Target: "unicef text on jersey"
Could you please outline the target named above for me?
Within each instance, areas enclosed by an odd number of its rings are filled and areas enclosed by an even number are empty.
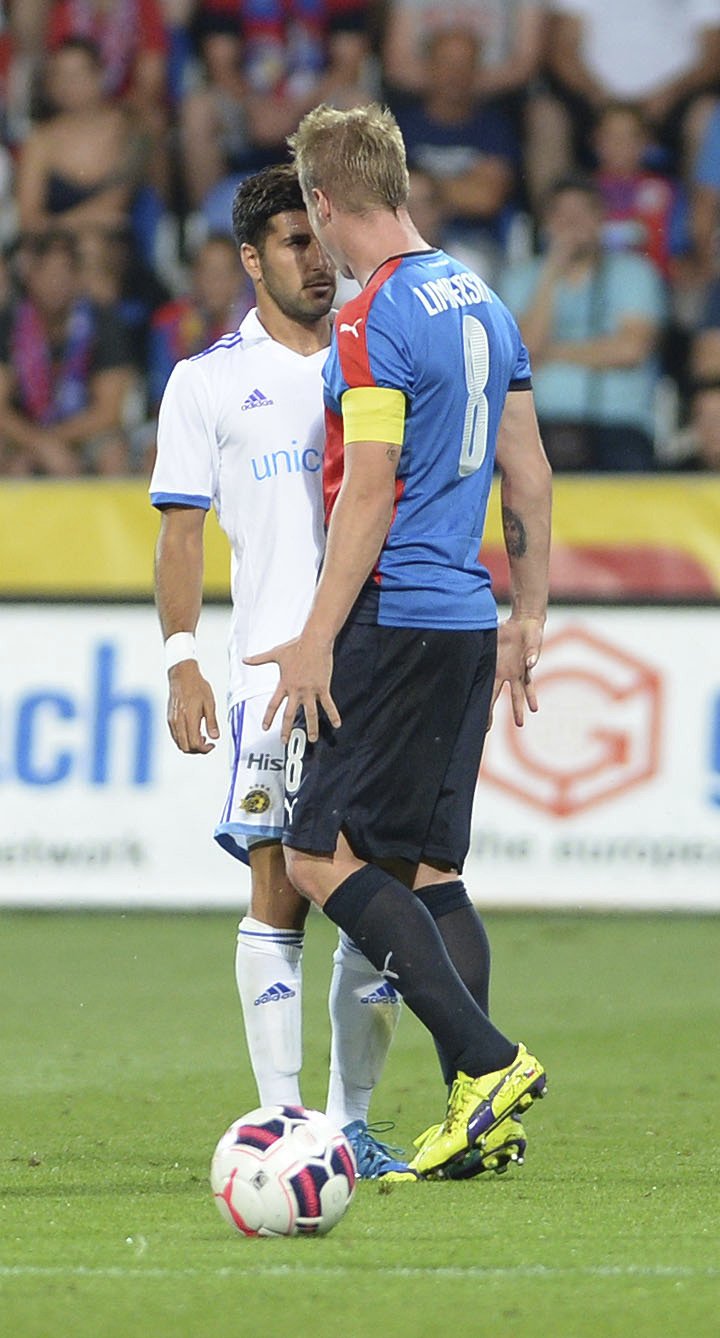
[[[260,482],[281,476],[305,472],[316,473],[322,468],[322,457],[320,451],[310,446],[301,451],[297,448],[297,443],[293,443],[291,451],[283,449],[269,453],[265,453],[260,457],[251,457],[251,467],[256,481]]]

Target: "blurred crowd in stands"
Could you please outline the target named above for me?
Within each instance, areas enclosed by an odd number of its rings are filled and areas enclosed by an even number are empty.
[[[378,98],[394,109],[405,137],[411,169],[411,211],[424,237],[470,263],[499,291],[519,320],[533,362],[535,393],[546,446],[555,469],[593,471],[720,470],[720,0],[306,0],[0,0],[0,475],[12,477],[144,473],[151,463],[158,405],[173,364],[238,325],[253,298],[232,241],[230,202],[240,177],[287,156],[285,141],[305,111],[321,101],[345,108]]]

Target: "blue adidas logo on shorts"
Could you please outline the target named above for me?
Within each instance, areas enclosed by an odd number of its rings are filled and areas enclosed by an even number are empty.
[[[365,996],[361,996],[360,1003],[365,1004],[377,1003],[384,1004],[395,1004],[399,1002],[399,995],[389,983],[385,983],[376,990]]]
[[[254,1001],[254,1006],[274,1002],[278,1002],[296,997],[296,992],[282,982],[277,982],[270,987]]]

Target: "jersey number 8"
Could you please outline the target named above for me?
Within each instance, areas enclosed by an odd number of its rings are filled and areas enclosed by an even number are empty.
[[[460,477],[468,476],[481,467],[486,455],[488,431],[488,401],[485,393],[490,369],[490,357],[487,331],[481,320],[466,314],[463,318],[463,342],[465,377],[468,396],[463,429],[463,433],[458,472]]]
[[[304,729],[295,726],[291,732],[288,740],[285,769],[285,787],[288,794],[293,795],[297,793],[301,783],[303,767],[303,758],[307,743],[307,735]]]

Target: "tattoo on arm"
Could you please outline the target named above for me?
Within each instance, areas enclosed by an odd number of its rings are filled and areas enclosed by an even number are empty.
[[[525,556],[527,552],[527,535],[524,523],[519,515],[508,507],[502,507],[502,518],[505,544],[508,556],[517,558]]]
[[[399,460],[401,453],[400,448],[396,446],[388,446],[386,453],[386,457],[391,463],[396,465]]]

